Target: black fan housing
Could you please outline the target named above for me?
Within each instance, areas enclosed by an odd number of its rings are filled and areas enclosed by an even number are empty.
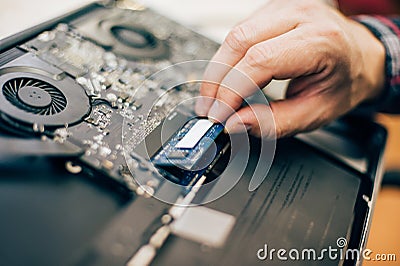
[[[12,79],[3,84],[2,92],[6,99],[15,106],[30,113],[41,115],[54,115],[64,110],[67,105],[67,101],[62,92],[52,85],[42,80],[26,77],[21,77]]]
[[[170,48],[167,40],[161,40],[146,27],[134,19],[131,14],[122,13],[118,14],[107,15],[103,18],[94,17],[92,20],[88,20],[82,25],[78,26],[79,31],[85,37],[111,51],[117,55],[125,58],[129,60],[139,60],[143,59],[150,60],[157,60],[169,58],[170,54]],[[140,12],[136,12],[133,16],[140,16]]]
[[[16,67],[14,72],[12,67],[5,70],[0,69],[0,112],[16,122],[30,125],[35,124],[47,127],[57,127],[79,123],[90,113],[91,107],[91,102],[84,89],[71,78],[66,76],[58,80],[53,79],[51,75],[43,71],[39,71],[34,68],[26,67],[24,72],[18,71],[21,69]]]

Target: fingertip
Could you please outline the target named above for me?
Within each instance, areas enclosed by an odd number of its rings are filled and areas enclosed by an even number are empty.
[[[228,126],[225,126],[224,131],[225,133],[230,134],[236,134],[243,133],[247,132],[250,133],[253,127],[251,126],[253,125],[249,125],[237,123],[238,124],[232,124]]]
[[[199,116],[206,116],[208,112],[208,110],[205,104],[205,102],[203,98],[198,98],[200,99],[196,99],[195,108],[194,107],[195,113]]]
[[[234,111],[232,108],[225,104],[220,101],[221,100],[216,99],[212,105],[209,111],[207,116],[211,119],[217,121],[221,123],[225,121],[233,112]]]
[[[243,122],[240,117],[236,114],[232,115],[227,121],[225,125],[225,132],[229,134],[235,134],[239,133],[250,132],[253,128],[253,126],[251,124],[247,123],[243,123]]]
[[[208,117],[208,120],[215,124],[216,123],[221,123],[219,121],[214,119],[210,117]]]

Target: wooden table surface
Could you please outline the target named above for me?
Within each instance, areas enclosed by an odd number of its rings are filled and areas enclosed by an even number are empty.
[[[363,265],[400,265],[400,187],[392,186],[386,186],[381,189],[378,197],[372,222],[372,226],[368,241],[367,246],[373,252],[370,258],[374,258],[374,254],[396,254],[396,261],[389,262],[387,261],[378,261],[376,260],[364,261]],[[385,167],[386,171],[400,171],[400,115],[392,116],[379,114],[377,117],[377,121],[386,127],[388,131],[388,140],[385,155]]]

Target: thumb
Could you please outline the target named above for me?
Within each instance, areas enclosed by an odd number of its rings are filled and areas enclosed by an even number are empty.
[[[276,134],[274,118],[270,106],[263,104],[254,104],[243,107],[229,117],[225,124],[226,131],[230,134],[242,133],[247,131],[251,134],[260,137],[266,137],[272,139],[276,138]]]
[[[315,129],[329,121],[329,116],[325,109],[321,97],[315,96],[309,97],[297,97],[279,101],[271,102],[269,106],[261,104],[251,105],[243,108],[238,111],[228,119],[225,126],[228,133],[239,133],[247,130],[251,134],[259,137],[274,138],[280,138],[293,135],[299,132],[308,131]]]

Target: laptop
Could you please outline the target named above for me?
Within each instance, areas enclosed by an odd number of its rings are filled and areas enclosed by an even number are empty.
[[[382,176],[382,159],[386,138],[386,130],[363,116],[346,116],[317,131],[275,141],[265,141],[246,135],[227,136],[221,125],[195,115],[193,108],[203,70],[217,49],[218,44],[141,5],[126,0],[107,3],[94,3],[2,40],[0,48],[0,209],[3,214],[0,223],[2,265],[13,265],[279,265],[291,263],[298,265],[359,265],[362,261],[374,207]]]

